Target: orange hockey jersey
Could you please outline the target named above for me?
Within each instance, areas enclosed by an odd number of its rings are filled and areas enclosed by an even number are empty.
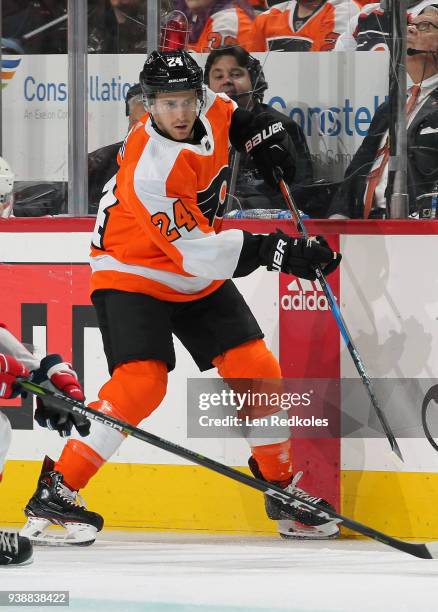
[[[238,7],[231,7],[217,12],[211,15],[208,19],[196,43],[189,43],[188,48],[193,51],[201,53],[208,52],[221,46],[232,45],[239,45],[243,46],[243,42],[247,37],[251,29],[253,22],[251,18],[245,11]]]
[[[199,144],[177,142],[166,138],[155,130],[147,113],[131,130],[119,154],[120,167],[118,172],[106,185],[97,216],[91,251],[91,290],[108,288],[149,294],[154,297],[170,301],[186,301],[200,298],[214,291],[235,271],[243,244],[243,231],[233,229],[216,234],[213,224],[216,216],[223,213],[227,191],[228,167],[228,131],[236,104],[223,94],[215,94],[207,89],[207,104],[200,117],[206,133]]]
[[[298,4],[296,0],[292,0],[274,6],[269,10],[257,16],[248,37],[244,42],[245,48],[250,52],[260,52],[269,50],[284,51],[328,51],[333,49],[337,39],[346,28],[350,19],[359,12],[358,6],[351,0],[328,0],[306,20],[297,19]]]

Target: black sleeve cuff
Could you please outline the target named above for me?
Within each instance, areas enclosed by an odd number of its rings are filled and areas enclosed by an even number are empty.
[[[246,231],[243,231],[244,240],[237,266],[233,274],[233,278],[242,277],[249,275],[261,265],[260,255],[259,254],[261,246],[265,236],[252,234]]]
[[[229,133],[229,140],[234,148],[239,151],[243,151],[245,142],[247,139],[247,135],[250,127],[253,121],[253,116],[251,112],[240,108],[237,108],[233,113]]]

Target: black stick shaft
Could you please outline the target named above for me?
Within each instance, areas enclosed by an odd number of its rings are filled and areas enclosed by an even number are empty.
[[[256,490],[260,491],[282,502],[285,506],[305,508],[317,516],[332,519],[342,523],[349,529],[401,551],[423,559],[436,558],[435,550],[430,550],[426,544],[418,544],[405,542],[392,537],[342,515],[329,509],[322,510],[318,505],[309,501],[304,502],[297,496],[284,490],[273,484],[247,475],[234,468],[228,466],[152,434],[113,417],[90,408],[78,401],[59,393],[48,390],[27,380],[21,379],[18,383],[23,390],[40,397],[50,397],[53,404],[62,409],[74,413],[83,415],[91,420],[99,422],[124,434],[129,435],[222,475]]]
[[[334,317],[345,343],[363,383],[375,411],[393,452],[403,461],[403,457],[394,434],[379,404],[374,388],[365,368],[364,364],[350,334],[330,286],[327,281],[323,272],[320,266],[315,266],[315,271],[317,278],[326,297],[331,311]],[[309,235],[300,215],[288,186],[282,177],[282,173],[279,169],[276,174],[279,186],[284,199],[290,210],[296,223],[298,229],[304,238],[308,239]]]

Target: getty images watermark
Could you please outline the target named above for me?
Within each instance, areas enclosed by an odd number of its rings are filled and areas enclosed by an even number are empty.
[[[188,384],[188,437],[225,437],[282,438],[289,435],[289,429],[306,433],[301,437],[332,437],[336,433],[330,431],[330,421],[335,427],[337,420],[336,414],[330,415],[327,402],[321,400],[321,389],[314,390],[307,381],[259,379],[255,380],[243,379],[224,380],[218,379],[189,379]],[[330,385],[324,380],[325,393]]]
[[[361,379],[294,379],[272,380],[229,379],[188,379],[187,394],[187,436],[195,438],[251,438],[282,439],[289,436],[297,438],[380,438],[385,436]],[[372,383],[380,405],[397,438],[425,438],[421,407],[427,391],[437,383],[436,379],[373,379]],[[430,435],[438,440],[438,401],[433,400],[427,416]]]
[[[303,393],[246,391],[247,392],[237,392],[232,389],[222,389],[222,392],[205,392],[200,394],[198,403],[199,411],[212,411],[212,408],[230,408],[237,411],[238,415],[226,415],[222,417],[211,416],[210,414],[202,414],[199,418],[200,427],[223,426],[246,426],[257,427],[276,426],[309,427],[328,427],[329,418],[320,418],[310,415],[306,417],[295,414],[289,415],[284,413],[294,408],[301,408],[310,407],[313,390]],[[254,416],[265,412],[266,416]]]

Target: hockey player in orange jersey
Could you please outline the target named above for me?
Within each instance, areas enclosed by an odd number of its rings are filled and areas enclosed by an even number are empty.
[[[248,37],[243,40],[242,45],[250,52],[261,52],[269,50],[280,51],[332,51],[338,38],[346,29],[350,19],[360,10],[353,0],[290,0],[271,7],[268,11],[257,16]]]
[[[175,0],[173,7],[186,15],[189,27],[188,49],[199,53],[206,52],[224,45],[240,44],[248,35],[254,19],[254,12],[247,0]]]
[[[328,274],[339,265],[340,255],[332,251],[322,236],[311,240],[291,238],[279,231],[268,235],[255,235],[239,230],[215,231],[223,212],[227,188],[229,139],[237,149],[249,151],[267,180],[274,184],[273,169],[281,166],[286,178],[294,174],[294,160],[283,123],[241,109],[224,94],[215,94],[204,87],[202,70],[187,52],[151,52],[139,77],[148,113],[131,129],[121,149],[119,173],[107,183],[98,214],[91,248],[91,290],[111,377],[99,391],[99,400],[90,404],[93,408],[135,425],[150,415],[160,404],[166,393],[168,373],[176,366],[172,335],[178,336],[202,372],[215,367],[223,379],[252,378],[281,379],[280,364],[267,347],[257,321],[231,279],[248,275],[260,266],[315,280],[314,264],[321,264]],[[60,480],[71,490],[81,489],[118,448],[125,437],[117,431],[93,421],[89,437],[71,436],[56,464],[46,459],[36,492],[26,507],[28,522],[24,532],[32,538],[32,527],[49,514],[47,506],[55,495],[50,482]],[[293,478],[290,440],[288,434],[281,440],[256,440],[251,446],[250,466],[254,474],[306,497],[307,493],[297,488]],[[266,503],[268,517],[278,521],[282,535],[320,538],[336,535],[339,529],[332,521],[317,519],[297,508],[296,521],[283,514],[280,501]],[[329,502],[319,500],[323,507]]]

